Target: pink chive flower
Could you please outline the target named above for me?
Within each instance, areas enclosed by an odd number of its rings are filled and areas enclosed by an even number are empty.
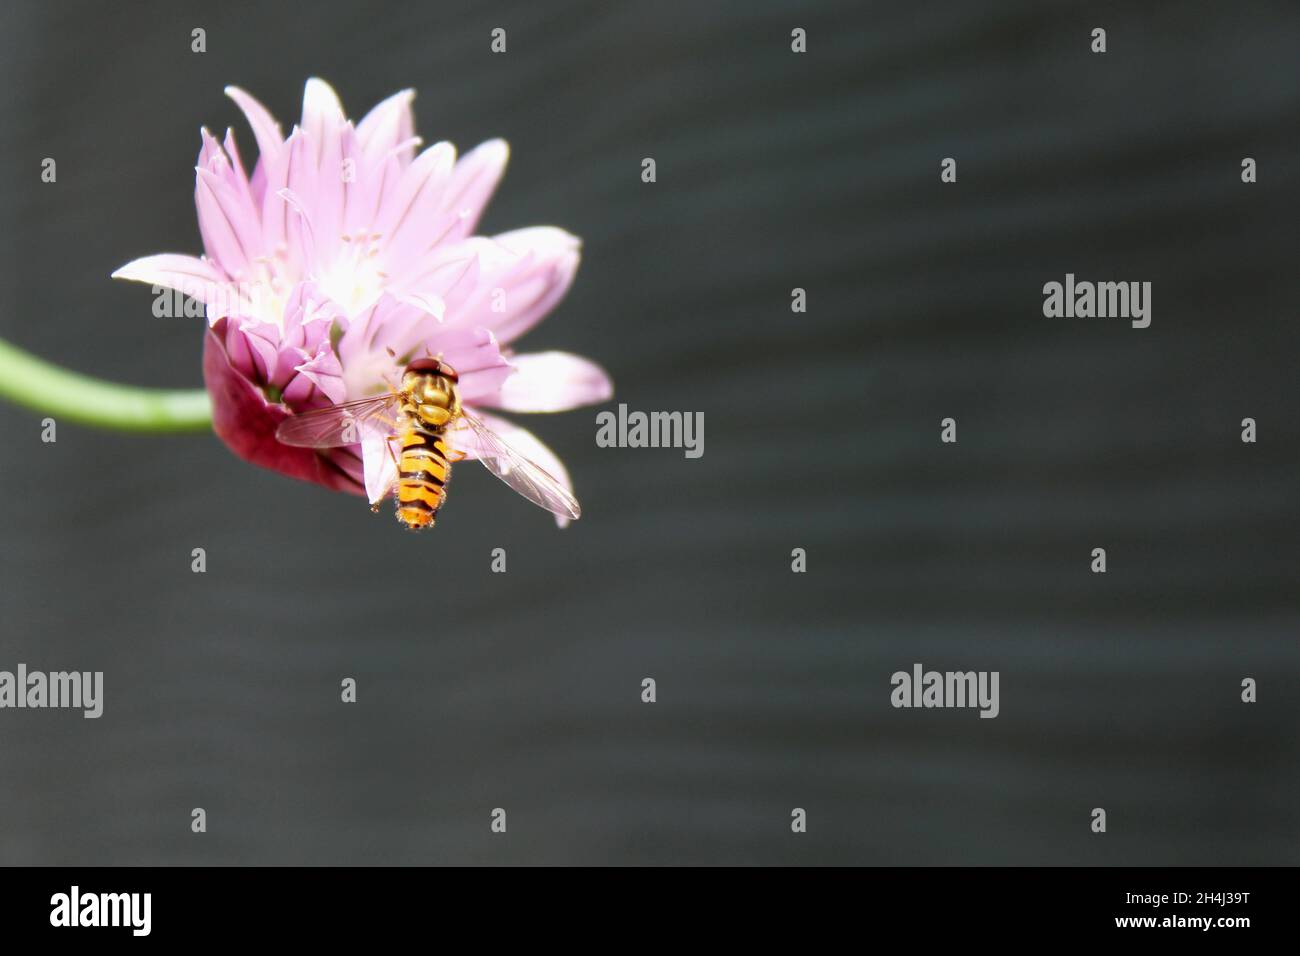
[[[545,317],[568,291],[580,258],[579,239],[556,227],[531,227],[490,237],[473,235],[481,214],[503,173],[509,150],[504,140],[487,141],[461,158],[445,141],[420,152],[411,109],[414,91],[399,92],[378,104],[356,125],[346,118],[333,88],[318,78],[306,83],[302,119],[286,139],[269,111],[241,89],[226,88],[252,128],[260,156],[249,174],[230,130],[220,142],[204,128],[196,172],[196,206],[205,255],[160,254],[133,260],[112,275],[179,291],[204,303],[209,325],[202,364],[216,433],[238,456],[263,467],[377,501],[386,492],[392,459],[381,441],[322,451],[279,444],[274,435],[280,420],[303,411],[380,394],[397,382],[407,359],[438,355],[459,372],[461,402],[512,445],[571,489],[568,473],[554,453],[528,431],[483,409],[553,413],[607,400],[613,389],[606,372],[587,359],[561,352],[514,354],[511,344]]]

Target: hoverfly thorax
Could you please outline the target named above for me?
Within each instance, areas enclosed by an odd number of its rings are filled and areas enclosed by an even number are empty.
[[[446,425],[459,415],[461,410],[457,387],[458,377],[454,370],[435,359],[419,359],[410,363],[404,372],[399,390],[402,412],[417,419],[429,427],[440,428]]]

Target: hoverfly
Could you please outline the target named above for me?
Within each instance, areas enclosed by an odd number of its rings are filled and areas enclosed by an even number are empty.
[[[448,365],[435,358],[420,358],[407,364],[399,386],[388,394],[309,411],[281,421],[276,433],[277,440],[289,445],[318,448],[356,444],[366,434],[382,436],[392,451],[391,438],[397,441],[401,453],[393,456],[397,474],[388,490],[394,493],[397,518],[411,531],[432,527],[445,499],[451,464],[472,451],[488,470],[529,501],[561,517],[576,520],[581,516],[578,502],[550,473],[512,448],[479,419],[462,408],[457,390],[458,374]],[[457,450],[448,449],[448,438]]]

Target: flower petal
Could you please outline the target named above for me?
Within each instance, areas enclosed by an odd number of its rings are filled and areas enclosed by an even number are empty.
[[[372,506],[382,500],[391,490],[398,476],[396,461],[397,448],[393,440],[377,432],[369,431],[362,436],[361,450],[364,467],[366,495]]]
[[[254,193],[244,168],[236,143],[232,129],[227,128],[224,144],[224,149],[228,157],[232,168],[234,181],[244,195],[247,201],[256,211],[260,211],[261,201]]]
[[[447,235],[456,220],[443,209],[446,188],[455,165],[455,148],[449,143],[441,142],[424,151],[403,173],[394,197],[381,211],[374,228],[382,237],[385,263],[392,274],[401,271],[406,263],[418,258]]]
[[[260,392],[231,366],[215,331],[209,331],[205,338],[203,364],[205,382],[213,403],[213,428],[220,439],[239,457],[254,464],[303,480],[313,482],[335,490],[356,494],[363,494],[362,465],[354,450],[334,449],[322,454],[312,449],[283,445],[275,437],[276,427],[289,415],[284,406],[268,403]]]
[[[301,127],[319,148],[332,136],[337,136],[341,127],[347,121],[344,112],[336,93],[327,81],[314,77],[305,83]]]
[[[530,431],[507,420],[476,409],[473,413],[514,450],[547,472],[572,495],[573,487],[569,474],[558,456]],[[556,515],[557,525],[562,528],[570,524],[569,519]],[[471,447],[460,448],[469,457],[476,457]]]
[[[564,352],[553,351],[540,353],[512,355],[509,360],[516,370],[500,387],[499,397],[491,404],[507,411],[531,413],[544,412],[559,412],[606,401],[612,397],[613,387],[610,378],[600,366],[584,358]]]
[[[390,151],[402,144],[410,142],[414,137],[414,123],[411,105],[415,95],[414,90],[406,89],[392,95],[377,105],[357,124],[356,131],[359,146],[370,163],[376,165],[383,161]],[[414,154],[414,144],[400,151],[397,157],[401,167],[408,166]]]
[[[259,163],[266,164],[278,154],[283,144],[283,138],[279,125],[265,107],[248,93],[237,87],[227,86],[224,91],[242,110],[252,130],[259,149]]]
[[[498,235],[493,241],[499,250],[493,257],[481,257],[482,274],[476,292],[457,310],[448,301],[449,309],[462,320],[490,327],[504,345],[512,342],[540,322],[568,291],[580,262],[580,240],[561,229],[553,227],[535,227]]]
[[[218,288],[226,286],[226,280],[208,260],[182,254],[160,254],[138,258],[120,267],[111,274],[111,278],[142,282],[174,289],[206,302],[209,297],[216,297]]]
[[[223,340],[228,359],[234,368],[258,385],[270,382],[279,362],[279,328],[272,323],[231,317],[223,325],[225,332]]]
[[[501,252],[489,238],[472,237],[452,246],[436,248],[403,275],[390,277],[390,288],[397,294],[436,294],[443,303],[448,313],[463,314],[462,306],[476,293],[482,271],[482,260],[489,249]]]
[[[429,342],[430,350],[442,358],[457,372],[459,379],[458,391],[462,401],[470,405],[495,404],[503,384],[513,372],[513,366],[501,352],[496,337],[487,329],[475,327],[462,329],[441,329]]]
[[[316,237],[314,219],[319,173],[316,163],[316,146],[305,131],[297,128],[291,135],[288,147],[288,161],[285,177],[285,188],[279,195],[289,206],[286,221],[286,241],[291,252],[290,258],[297,258],[304,273],[309,273],[315,262]]]
[[[457,220],[449,239],[459,240],[472,234],[503,174],[509,158],[509,146],[504,139],[494,139],[483,143],[468,153],[457,162],[446,188],[445,207]]]
[[[295,370],[298,374],[316,386],[329,400],[332,404],[339,404],[345,401],[347,397],[341,365],[336,355],[328,347],[328,343],[323,343],[314,356],[307,361],[296,366]]]
[[[200,231],[207,254],[233,279],[239,280],[249,272],[251,262],[261,254],[261,228],[253,209],[241,203],[240,198],[230,186],[209,170],[197,168],[195,199]]]
[[[243,257],[249,264],[263,255],[262,236],[260,217],[249,193],[241,190],[234,176],[232,168],[223,153],[217,164],[217,170],[197,169],[197,177],[210,190],[212,198],[219,205],[222,217],[228,222],[236,237]]]
[[[278,262],[282,277],[295,283],[308,272],[314,261],[313,210],[308,204],[314,199],[318,172],[313,144],[301,128],[295,127],[275,161],[268,166],[261,219],[264,249],[284,251],[284,259]],[[292,195],[293,201],[285,198]]]

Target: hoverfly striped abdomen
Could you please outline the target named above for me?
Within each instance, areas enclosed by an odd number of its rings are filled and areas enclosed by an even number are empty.
[[[441,433],[427,428],[421,423],[413,421],[402,433],[396,493],[397,517],[411,529],[421,529],[431,527],[444,500],[450,472],[446,446]]]

